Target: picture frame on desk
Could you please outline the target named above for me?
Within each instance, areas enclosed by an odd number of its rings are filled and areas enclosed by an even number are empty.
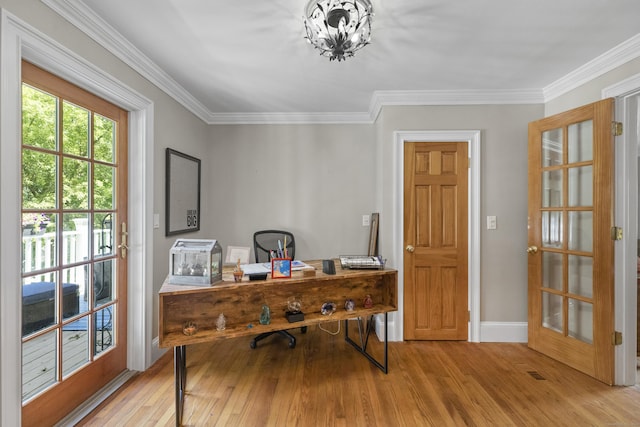
[[[374,256],[378,255],[378,240],[379,218],[379,213],[372,213],[370,220],[370,234],[368,252],[368,256]]]
[[[271,262],[272,267],[271,276],[273,279],[282,278],[290,278],[292,272],[291,263],[291,259],[287,258],[272,258]]]

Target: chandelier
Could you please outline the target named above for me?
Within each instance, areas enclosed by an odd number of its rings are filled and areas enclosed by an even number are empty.
[[[320,51],[320,55],[328,57],[332,61],[336,59],[340,61],[353,56],[355,52],[368,44],[370,39],[373,10],[370,0],[310,0],[306,7],[304,19],[304,23],[307,34],[305,38],[316,48]]]

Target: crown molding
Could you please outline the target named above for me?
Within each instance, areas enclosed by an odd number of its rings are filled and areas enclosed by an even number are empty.
[[[212,113],[208,124],[371,124],[373,121],[368,113],[353,112],[333,113],[313,113],[309,112],[295,113],[286,113]]]
[[[435,105],[479,105],[502,104],[539,104],[544,102],[542,91],[538,89],[519,89],[515,90],[435,90],[413,91],[374,91],[368,112],[373,122],[376,119],[383,106],[413,106],[420,105],[424,106]]]
[[[210,118],[211,114],[207,108],[118,32],[82,2],[67,0],[40,0],[46,5],[99,44],[132,68],[160,89],[166,93],[206,123]]]
[[[383,106],[452,105],[529,104],[543,104],[627,62],[640,56],[640,33],[542,89],[484,90],[384,91],[374,91],[367,112],[287,113],[216,113],[212,112],[92,10],[81,2],[70,0],[40,0],[45,4],[140,74],[207,124],[355,124],[370,124],[375,122]]]
[[[640,88],[640,74],[636,74],[624,80],[602,89],[602,97],[603,99],[612,97],[625,96],[638,92],[638,88]]]
[[[544,102],[548,102],[553,99],[558,97],[632,60],[640,57],[640,33],[623,42],[601,55],[571,72],[547,86],[543,88]]]

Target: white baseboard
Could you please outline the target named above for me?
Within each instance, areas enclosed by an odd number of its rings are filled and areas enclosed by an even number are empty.
[[[528,342],[528,326],[527,322],[490,322],[486,321],[480,323],[480,342],[501,342],[524,343]]]
[[[526,343],[528,340],[528,326],[527,322],[495,322],[485,321],[480,323],[480,338],[479,342],[494,342],[517,343]],[[389,342],[399,341],[403,341],[403,337],[396,337],[395,319],[391,320],[391,315],[388,321]],[[376,318],[375,330],[379,340],[384,341],[384,317],[379,315]]]
[[[375,315],[375,331],[379,341],[384,341],[385,336],[384,331],[385,331],[384,324],[384,315]],[[388,338],[388,342],[398,341],[402,341],[401,336],[400,338],[396,337],[394,332],[396,331],[395,324],[395,317],[388,316],[387,328]]]
[[[154,363],[168,351],[168,349],[162,348],[159,347],[159,337],[155,337],[152,342],[151,351],[151,358],[149,366],[153,365]]]
[[[57,423],[54,425],[57,427],[63,427],[76,425],[79,422],[122,386],[131,378],[136,375],[135,371],[126,370],[91,397],[80,405],[69,414]]]

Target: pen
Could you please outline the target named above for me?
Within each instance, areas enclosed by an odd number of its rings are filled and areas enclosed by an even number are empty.
[[[284,239],[284,258],[288,258],[287,247],[287,237],[285,234]]]

